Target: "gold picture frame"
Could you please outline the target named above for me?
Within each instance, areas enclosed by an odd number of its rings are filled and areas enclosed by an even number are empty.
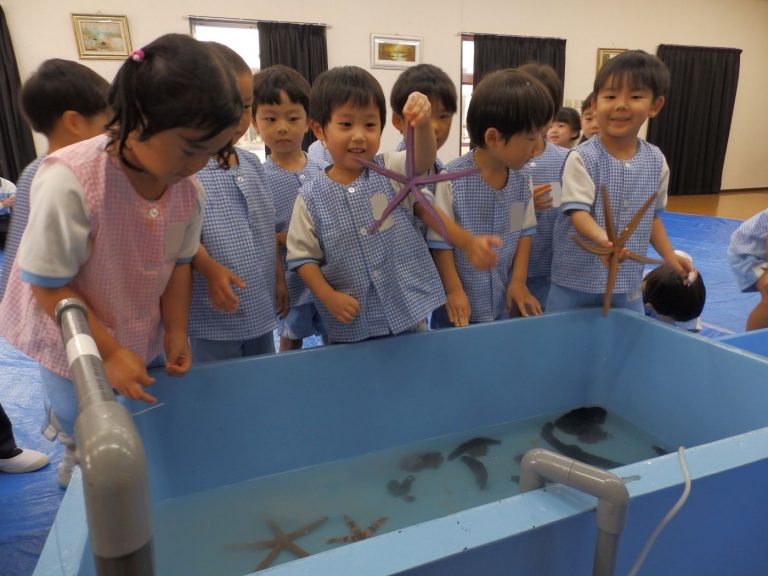
[[[415,66],[422,62],[422,38],[417,37],[393,35],[371,34],[371,68],[403,69]]]
[[[123,16],[92,14],[71,14],[72,22],[80,59],[122,59],[128,57],[131,51],[131,44],[128,26],[127,17]]]
[[[609,60],[617,55],[627,51],[627,49],[611,48],[598,48],[597,53],[596,72],[599,72],[602,66]]]

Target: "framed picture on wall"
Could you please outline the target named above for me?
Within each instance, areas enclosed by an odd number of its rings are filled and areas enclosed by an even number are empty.
[[[371,68],[378,68],[401,69],[412,67],[422,62],[421,46],[423,38],[392,35],[371,34]]]
[[[72,14],[72,22],[78,47],[79,59],[119,59],[126,58],[131,51],[131,45],[128,24],[126,16],[115,16],[95,14]]]
[[[606,48],[598,48],[597,55],[596,72],[598,72],[605,63],[612,58],[621,53],[626,51],[628,49]]]

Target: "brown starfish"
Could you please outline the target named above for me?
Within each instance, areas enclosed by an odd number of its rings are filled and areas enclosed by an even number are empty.
[[[334,537],[327,540],[328,545],[329,544],[355,542],[371,537],[388,518],[385,516],[377,518],[366,530],[361,529],[352,518],[345,514],[344,519],[351,532],[352,533],[344,536]]]
[[[308,552],[293,542],[293,540],[306,535],[313,531],[326,522],[327,517],[323,517],[294,531],[285,534],[275,520],[268,520],[267,522],[274,535],[273,539],[262,540],[250,543],[231,545],[226,548],[231,548],[255,550],[271,548],[270,552],[257,566],[256,570],[261,570],[270,566],[283,550],[288,550],[299,557],[305,557],[310,555]]]
[[[622,251],[626,251],[626,257],[641,263],[660,264],[664,261],[649,258],[638,254],[624,248],[626,242],[631,236],[650,207],[656,199],[655,195],[650,196],[643,205],[634,215],[622,232],[617,235],[608,193],[607,189],[603,184],[601,188],[606,232],[612,245],[608,247],[598,246],[588,243],[578,235],[573,235],[573,240],[586,251],[601,256],[608,256],[608,273],[602,311],[604,316],[608,314],[611,304],[611,300],[617,274],[621,263],[619,258]]]

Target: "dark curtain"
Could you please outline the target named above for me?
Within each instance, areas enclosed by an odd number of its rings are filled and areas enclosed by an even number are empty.
[[[0,6],[0,169],[3,177],[15,183],[20,173],[26,165],[36,158],[36,154],[32,134],[28,125],[23,119],[18,105],[21,83],[11,39],[3,9]]]
[[[317,76],[328,69],[326,34],[326,28],[322,25],[296,24],[277,22],[258,22],[260,57],[260,65],[262,69],[274,64],[281,64],[295,69],[305,77],[311,85]],[[316,139],[310,130],[305,137],[303,143],[304,151]]]
[[[531,62],[535,62],[552,66],[564,82],[565,66],[565,39],[474,34],[474,64],[473,83],[475,87],[486,73],[499,69],[512,68]]]
[[[671,75],[671,86],[664,106],[658,116],[650,121],[647,140],[657,145],[665,155],[670,168],[669,194],[676,195],[719,193],[721,185],[722,175],[738,83],[741,49],[660,45],[656,55],[669,67]]]

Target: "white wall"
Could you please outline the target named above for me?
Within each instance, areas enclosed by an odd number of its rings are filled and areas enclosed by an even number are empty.
[[[765,71],[765,61],[768,57],[768,34],[764,33],[768,17],[768,0],[573,0],[567,3],[560,0],[392,0],[382,3],[369,0],[283,0],[269,3],[250,0],[171,0],[153,1],[101,0],[88,3],[81,0],[0,0],[6,15],[23,81],[43,60],[53,57],[77,59],[77,50],[70,19],[70,13],[95,13],[127,15],[133,47],[138,47],[167,32],[189,33],[187,15],[233,17],[328,24],[329,66],[346,64],[370,67],[370,33],[379,33],[423,36],[423,60],[441,67],[459,84],[460,76],[460,32],[474,32],[567,38],[565,99],[582,99],[592,89],[597,47],[638,48],[654,53],[659,43],[742,48],[741,75],[723,178],[723,189],[768,187],[768,163],[761,138],[768,132],[768,115],[761,97],[768,93],[768,75]],[[81,60],[111,81],[121,62],[117,61]],[[459,123],[456,119],[451,136],[440,155],[445,161],[458,155]],[[387,95],[399,72],[394,70],[371,69]],[[399,138],[392,128],[386,129],[381,148],[392,148]]]

